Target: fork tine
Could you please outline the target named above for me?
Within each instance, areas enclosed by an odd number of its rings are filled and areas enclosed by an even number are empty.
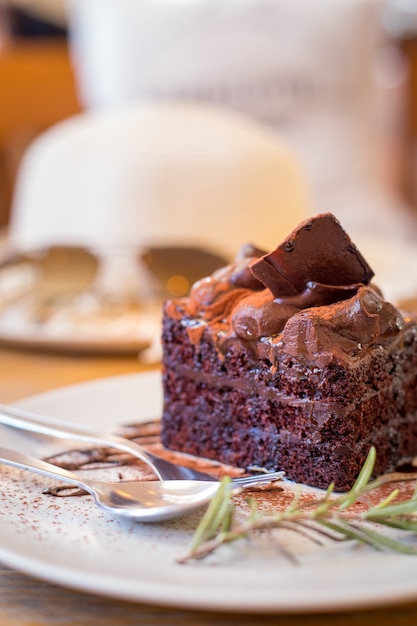
[[[273,482],[281,479],[286,474],[282,470],[277,472],[273,472],[246,477],[233,479],[231,484],[245,486],[253,484],[254,485],[268,484],[269,482]]]

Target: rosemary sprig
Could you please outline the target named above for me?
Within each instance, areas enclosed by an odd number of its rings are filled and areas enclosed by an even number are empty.
[[[357,479],[350,491],[341,495],[333,495],[334,485],[330,485],[322,498],[308,503],[300,504],[300,494],[296,493],[291,503],[283,511],[277,510],[267,514],[259,512],[255,499],[249,500],[250,511],[246,519],[235,523],[233,499],[234,494],[228,478],[223,479],[219,490],[211,502],[195,533],[187,554],[178,560],[181,564],[193,559],[200,559],[212,553],[222,545],[231,543],[239,539],[256,537],[261,532],[272,529],[285,529],[309,538],[316,543],[322,543],[323,538],[344,541],[350,540],[373,547],[378,550],[388,550],[411,555],[417,555],[417,545],[411,545],[404,539],[409,539],[410,535],[417,535],[417,485],[411,498],[400,502],[395,502],[399,489],[395,489],[375,504],[364,509],[364,500],[360,510],[354,508],[364,495],[375,491],[387,482],[383,478],[371,481],[376,458],[376,448],[372,447]],[[394,539],[381,532],[385,526],[402,532],[400,539]],[[287,553],[282,546],[278,544],[282,552]]]

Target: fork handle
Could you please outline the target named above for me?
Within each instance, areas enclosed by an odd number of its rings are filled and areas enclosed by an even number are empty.
[[[133,454],[150,466],[160,480],[164,478],[156,466],[154,460],[154,456],[143,447],[136,443],[119,436],[111,434],[102,435],[82,425],[77,425],[45,416],[43,416],[20,409],[3,405],[0,404],[0,424],[35,433],[62,439],[70,439],[102,446],[111,447]]]
[[[16,451],[6,448],[0,447],[0,463],[26,470],[53,478],[58,478],[63,481],[81,488],[94,495],[90,486],[80,477],[76,474],[65,469]]]

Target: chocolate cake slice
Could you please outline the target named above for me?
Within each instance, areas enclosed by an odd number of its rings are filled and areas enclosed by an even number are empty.
[[[352,486],[373,444],[377,449],[377,474],[389,471],[417,454],[417,323],[384,300],[378,288],[371,283],[373,271],[332,214],[322,214],[302,223],[273,253],[267,254],[250,246],[243,248],[234,263],[195,284],[188,297],[165,302],[163,327],[163,373],[164,405],[162,423],[162,442],[168,448],[246,468],[283,469],[289,479],[322,488],[333,482],[337,490],[344,491]]]

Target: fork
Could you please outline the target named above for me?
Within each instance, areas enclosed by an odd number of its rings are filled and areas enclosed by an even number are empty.
[[[121,436],[111,433],[103,433],[91,430],[83,425],[78,425],[29,412],[18,408],[0,405],[0,423],[15,428],[62,439],[70,439],[92,444],[114,448],[127,452],[142,460],[150,466],[160,480],[185,480],[218,481],[212,475],[191,468],[176,464],[154,454],[142,446]]]

